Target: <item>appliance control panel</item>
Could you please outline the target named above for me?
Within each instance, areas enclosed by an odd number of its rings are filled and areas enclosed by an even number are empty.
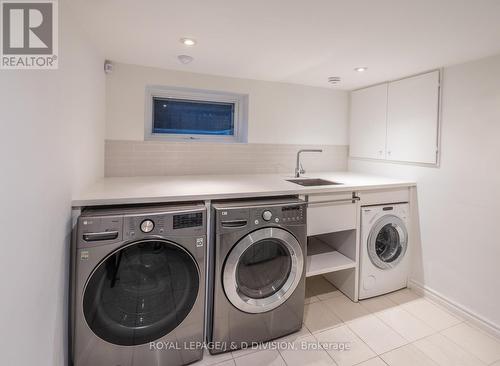
[[[306,211],[307,203],[302,201],[298,201],[287,203],[280,202],[276,203],[271,202],[268,204],[249,204],[248,207],[233,205],[224,206],[221,204],[215,204],[217,230],[222,232],[239,230],[240,229],[258,228],[273,225],[306,225]]]
[[[148,209],[137,208],[113,208],[93,209],[85,210],[78,219],[76,237],[78,247],[86,248],[133,240],[138,240],[146,238],[167,237],[184,237],[201,236],[206,234],[206,208],[201,205],[193,205],[185,208],[181,206],[172,208],[168,206]]]
[[[152,235],[160,235],[165,234],[165,232],[168,228],[165,215],[160,214],[156,215],[148,215],[140,216],[142,215],[125,217],[124,220],[124,236],[129,239],[140,238],[147,234]]]
[[[282,210],[283,222],[303,222],[304,220],[304,205],[299,205],[301,206],[292,206],[282,207]]]
[[[278,224],[305,224],[305,205],[288,205],[290,206],[263,207],[262,209],[254,208],[251,209],[250,218],[250,224],[254,226],[259,226],[263,224],[267,224],[271,223]]]
[[[190,213],[168,214],[158,214],[124,216],[124,237],[128,239],[140,238],[146,235],[177,235],[181,236],[186,235],[193,235],[193,233],[204,232],[205,228],[205,221],[204,212],[188,212]]]

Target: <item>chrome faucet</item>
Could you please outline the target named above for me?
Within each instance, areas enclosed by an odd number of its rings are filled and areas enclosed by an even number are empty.
[[[324,150],[320,149],[302,149],[297,152],[296,164],[295,173],[295,177],[299,179],[300,175],[305,173],[305,170],[304,170],[300,161],[300,154],[304,152],[321,152]]]

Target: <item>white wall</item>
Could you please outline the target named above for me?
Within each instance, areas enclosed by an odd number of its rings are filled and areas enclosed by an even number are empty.
[[[500,329],[500,223],[500,171],[499,167],[500,151],[500,56],[493,57],[444,69],[442,113],[442,139],[441,168],[431,168],[350,159],[350,169],[354,171],[414,179],[418,182],[418,194],[421,246],[415,259],[413,279],[453,301]]]
[[[60,2],[60,69],[56,71],[0,71],[0,208],[1,245],[0,266],[0,312],[2,319],[0,365],[22,365],[58,366],[67,364],[67,307],[71,195],[103,174],[104,108],[104,88],[103,59],[91,48],[75,26],[75,21],[64,2]]]
[[[146,85],[160,85],[226,91],[249,95],[249,118],[248,143],[347,145],[347,122],[348,92],[324,88],[311,87],[289,84],[213,76],[115,63],[113,73],[106,77],[107,116],[106,125],[106,138],[112,140],[144,140],[144,123],[145,89]]]

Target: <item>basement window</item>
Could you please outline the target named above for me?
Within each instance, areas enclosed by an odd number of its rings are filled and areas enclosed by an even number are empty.
[[[247,96],[238,94],[181,88],[147,87],[146,96],[145,139],[154,140],[170,140],[228,142],[245,142],[247,128],[246,124]]]

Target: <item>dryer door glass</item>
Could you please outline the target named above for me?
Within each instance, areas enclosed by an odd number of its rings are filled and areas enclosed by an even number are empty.
[[[258,299],[264,298],[272,295],[281,289],[284,284],[289,277],[292,263],[290,253],[284,244],[278,240],[274,239],[265,239],[250,246],[242,255],[236,269],[236,279],[237,285],[241,293],[251,298]]]
[[[142,344],[156,340],[169,333],[179,325],[189,313],[194,304],[198,294],[199,274],[196,263],[189,253],[175,243],[159,240],[147,240],[134,243],[116,251],[97,266],[86,285],[83,302],[84,315],[89,326],[96,335],[108,342],[119,345],[130,346]]]
[[[370,233],[368,240],[368,253],[371,260],[374,265],[381,269],[387,269],[394,268],[403,258],[407,249],[408,234],[405,226],[401,219],[392,215],[387,215],[378,220],[374,225]]]
[[[226,260],[223,271],[223,284],[226,295],[233,305],[243,311],[250,313],[260,313],[269,311],[281,305],[294,293],[304,274],[304,260],[302,248],[296,238],[286,230],[279,228],[264,228],[255,231],[245,236],[233,247]]]

